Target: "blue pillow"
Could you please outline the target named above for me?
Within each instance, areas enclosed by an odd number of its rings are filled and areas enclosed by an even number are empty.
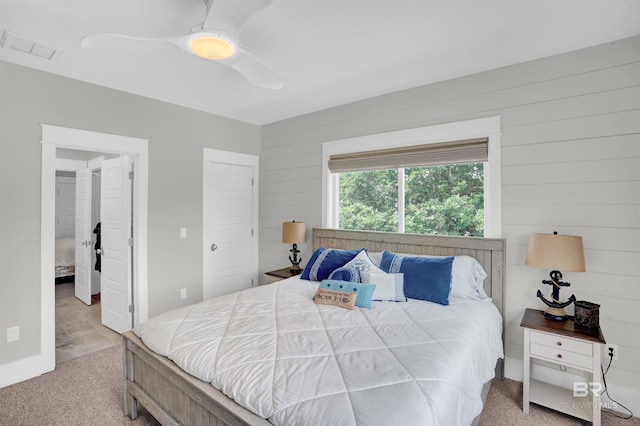
[[[448,305],[451,286],[451,274],[454,257],[436,257],[438,258],[425,257],[403,256],[384,251],[382,257],[380,268],[388,273],[404,273],[404,295],[409,298],[429,301],[443,305]]]
[[[361,250],[353,250],[325,249],[321,246],[313,255],[302,274],[301,279],[316,281],[321,281],[328,278],[333,271],[343,266],[354,258]]]
[[[361,277],[360,273],[358,269],[347,265],[334,270],[329,276],[328,279],[333,280],[337,280],[353,282],[361,282]]]
[[[320,254],[326,250],[324,247],[320,247],[316,250],[315,250],[306,266],[301,275],[301,279],[310,280],[309,275],[311,267],[315,262]]]
[[[355,304],[356,306],[370,309],[373,293],[377,285],[372,284],[368,285],[359,283],[337,280],[323,280],[320,285],[320,288],[323,288],[337,291],[350,292],[357,292],[356,300]]]

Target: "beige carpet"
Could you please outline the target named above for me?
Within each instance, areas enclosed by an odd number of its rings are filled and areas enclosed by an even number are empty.
[[[0,426],[20,426],[59,425],[70,426],[101,425],[159,425],[148,413],[143,411],[137,421],[132,421],[123,415],[123,401],[121,345],[116,345],[103,350],[68,361],[57,365],[54,371],[30,380],[0,389]]]
[[[546,425],[560,426],[581,425],[590,425],[591,423],[575,418],[535,404],[530,404],[530,413],[527,415],[522,412],[522,382],[507,379],[503,381],[493,381],[485,402],[485,406],[479,422],[479,426]],[[602,412],[602,426],[640,426],[640,420],[637,416],[627,420],[616,417],[613,413]]]
[[[58,365],[53,372],[0,390],[0,426],[77,425],[155,425],[159,424],[143,409],[135,422],[123,416],[122,372],[121,347],[117,345]],[[587,423],[536,405],[532,405],[530,415],[524,415],[521,410],[522,383],[511,380],[493,381],[480,422],[481,426],[520,425],[578,425]],[[602,413],[602,426],[640,426],[640,419],[621,420],[608,413]]]

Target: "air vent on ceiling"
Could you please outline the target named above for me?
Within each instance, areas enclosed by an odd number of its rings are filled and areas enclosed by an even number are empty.
[[[51,60],[60,53],[60,49],[55,48],[8,31],[3,31],[2,38],[0,45],[1,47],[17,51],[44,59]]]

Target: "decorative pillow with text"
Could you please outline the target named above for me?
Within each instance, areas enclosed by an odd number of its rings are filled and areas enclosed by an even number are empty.
[[[355,309],[355,304],[357,293],[355,292],[336,291],[323,288],[319,288],[315,296],[314,302],[317,304],[331,305],[340,307],[351,310]]]
[[[323,280],[320,285],[320,288],[341,291],[353,292],[357,293],[355,305],[359,307],[370,309],[373,292],[375,291],[376,286],[359,283],[337,280]]]

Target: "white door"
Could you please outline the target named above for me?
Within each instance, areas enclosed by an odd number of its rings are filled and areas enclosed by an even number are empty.
[[[132,328],[132,313],[129,308],[132,303],[131,280],[131,248],[129,244],[129,240],[132,234],[132,204],[131,200],[132,192],[132,182],[129,177],[131,161],[128,157],[124,156],[102,162],[101,177],[101,257],[101,306],[102,324],[120,333]]]
[[[74,238],[75,234],[75,177],[56,177],[56,238],[62,237],[67,238]]]
[[[205,162],[203,172],[203,251],[203,299],[227,294],[254,286],[254,247],[256,235],[253,228],[254,208],[254,167],[240,165]]]
[[[91,303],[91,243],[92,239],[91,234],[91,191],[92,169],[81,169],[76,172],[75,198],[76,202],[75,215],[75,296],[89,306]]]

